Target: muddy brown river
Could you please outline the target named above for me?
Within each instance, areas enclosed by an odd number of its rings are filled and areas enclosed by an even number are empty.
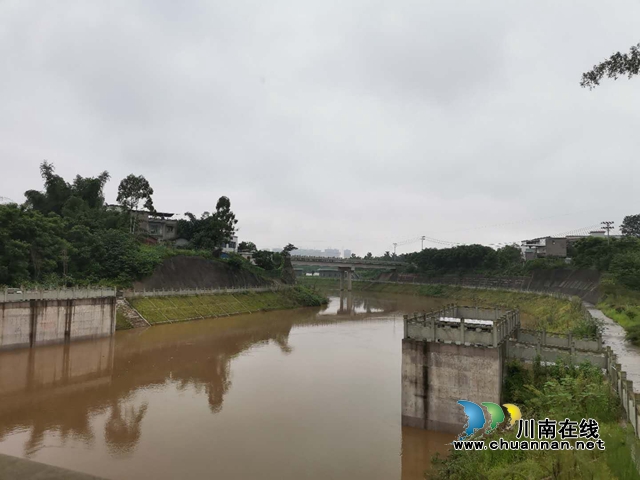
[[[401,427],[401,341],[403,334],[402,313],[438,307],[446,300],[413,297],[354,294],[351,298],[332,297],[326,308],[309,308],[212,319],[120,332],[110,339],[0,352],[0,452],[113,479],[368,479],[421,479],[433,453],[446,451],[452,435]]]

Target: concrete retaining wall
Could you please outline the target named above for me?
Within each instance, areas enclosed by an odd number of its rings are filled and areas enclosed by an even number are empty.
[[[540,292],[549,292],[558,293],[570,296],[577,296],[586,301],[596,304],[599,298],[600,271],[591,270],[554,269],[535,271],[531,276],[505,277],[490,277],[478,275],[468,275],[464,276],[452,275],[447,275],[432,277],[416,274],[403,274],[391,273],[381,274],[378,280],[393,281],[404,283],[436,284],[451,285],[483,289],[495,289]]]
[[[458,400],[466,400],[478,403],[485,402],[500,403],[502,391],[502,375],[504,352],[504,347],[494,348],[487,348],[419,341],[404,338],[403,343],[402,374],[402,424],[406,426],[456,433],[462,432],[467,419],[463,408],[458,404]]]
[[[50,300],[35,300],[16,302],[0,303],[0,349],[32,346],[112,335],[115,330],[116,297],[107,297],[84,299]]]

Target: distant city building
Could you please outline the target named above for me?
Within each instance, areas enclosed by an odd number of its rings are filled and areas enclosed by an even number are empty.
[[[344,258],[350,258],[352,253],[351,250],[347,249],[345,249],[344,252]]]
[[[340,250],[336,249],[329,249],[329,248],[324,250],[324,256],[329,257],[333,257],[337,258],[340,257],[341,253]]]

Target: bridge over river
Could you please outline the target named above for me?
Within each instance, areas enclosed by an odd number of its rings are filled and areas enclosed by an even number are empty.
[[[340,290],[352,291],[352,275],[356,268],[361,269],[380,269],[395,270],[402,267],[410,265],[405,262],[395,261],[356,259],[351,258],[346,259],[331,257],[292,256],[291,256],[292,265],[297,266],[335,266],[340,272]]]

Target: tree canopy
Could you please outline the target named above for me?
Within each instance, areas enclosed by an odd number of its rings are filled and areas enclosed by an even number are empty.
[[[590,71],[583,73],[580,85],[592,89],[599,85],[603,77],[613,78],[616,79],[625,75],[629,78],[640,73],[640,43],[631,47],[629,53],[624,53],[616,52],[607,59],[595,65]]]
[[[640,238],[640,213],[635,215],[630,215],[625,217],[621,225],[620,230],[623,235],[628,236],[636,237]]]
[[[131,211],[137,210],[140,203],[144,199],[143,208],[151,213],[155,211],[153,204],[152,196],[154,192],[149,183],[143,175],[137,176],[130,174],[121,181],[118,188],[118,193],[116,201],[126,210]]]
[[[215,214],[205,212],[198,218],[190,212],[185,212],[186,220],[182,219],[178,221],[178,236],[189,241],[191,247],[198,249],[207,250],[212,252],[219,251],[223,245],[229,242],[235,233],[235,227],[238,221],[230,208],[230,201],[228,197],[223,196],[217,201]]]

